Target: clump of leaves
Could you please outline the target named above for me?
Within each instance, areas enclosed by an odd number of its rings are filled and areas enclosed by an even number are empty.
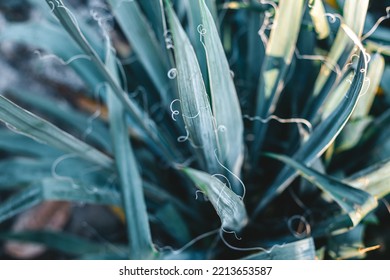
[[[212,0],[88,1],[89,5],[74,6],[59,0],[28,0],[35,14],[28,21],[10,21],[0,30],[1,45],[29,46],[38,55],[26,65],[14,64],[12,70],[33,69],[33,73],[24,73],[17,83],[9,83],[0,97],[0,119],[6,126],[0,130],[0,188],[3,200],[0,204],[0,223],[8,220],[46,201],[60,201],[104,205],[123,220],[122,230],[127,238],[100,242],[70,232],[41,226],[13,231],[7,225],[1,228],[0,239],[38,243],[76,258],[185,259],[208,258],[284,259],[345,258],[363,257],[370,250],[386,246],[385,241],[375,244],[363,238],[372,222],[382,224],[384,208],[380,206],[390,191],[388,135],[389,106],[388,67],[388,29],[381,24],[389,17],[383,14],[376,23],[367,0],[335,2],[311,1],[220,1]],[[382,7],[383,12],[389,12],[389,7]]]

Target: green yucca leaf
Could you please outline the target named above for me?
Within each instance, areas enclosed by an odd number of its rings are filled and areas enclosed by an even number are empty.
[[[258,83],[259,79],[262,62],[265,50],[265,46],[259,38],[259,26],[261,26],[261,22],[262,20],[257,11],[248,10],[248,25],[247,40],[246,61],[246,83],[252,90],[257,88]],[[258,1],[252,0],[250,4],[258,4]]]
[[[354,74],[352,68],[350,71],[346,72],[345,76],[348,77],[348,78],[342,80],[332,92],[330,92],[326,100],[323,105],[321,118],[324,120],[329,117],[329,116],[342,101],[345,93],[346,92],[350,89],[351,85],[349,78],[350,77]]]
[[[193,145],[203,168],[210,173],[217,173],[220,168],[217,161],[217,157],[219,151],[215,124],[207,94],[197,59],[194,51],[187,36],[173,10],[169,1],[166,1],[167,14],[173,38],[174,45],[177,46],[174,50],[176,62],[177,76],[181,110],[186,129],[189,135],[189,139]]]
[[[97,52],[99,55],[103,55],[104,49],[103,41],[99,33],[96,32],[92,26],[92,25],[88,18],[81,18],[77,23],[80,31],[82,30],[83,35],[86,39]],[[57,27],[59,27],[60,23],[53,15],[54,10],[56,4],[66,9],[68,9],[60,2],[54,3],[56,1],[28,0],[26,1],[29,2],[38,9],[39,13],[43,14],[43,18],[38,18],[39,21],[46,21],[53,24]],[[53,2],[50,4],[50,9],[48,9],[48,2]]]
[[[69,64],[74,70],[84,81],[91,89],[96,89],[103,79],[89,59],[63,29],[51,23],[45,22],[26,22],[24,23],[17,23],[10,24],[1,32],[0,37],[1,41],[9,40],[30,45],[46,51],[57,56],[65,64]],[[98,54],[102,54],[99,50]]]
[[[335,153],[339,153],[350,149],[354,147],[358,144],[362,137],[366,129],[372,122],[372,117],[364,117],[364,118],[353,120],[351,119],[346,125],[341,133],[336,140],[334,150]]]
[[[376,52],[371,58],[368,69],[367,78],[370,82],[368,87],[364,93],[361,96],[357,105],[351,117],[351,120],[362,118],[367,116],[369,113],[373,104],[374,100],[376,94],[382,78],[385,66],[385,61],[383,56]]]
[[[164,31],[165,18],[163,18],[164,15],[163,0],[151,0],[147,1],[139,1],[138,3],[139,5],[145,13],[147,19],[150,24],[152,29],[154,32],[159,44],[162,49],[166,49],[166,34],[164,34],[165,30]],[[167,57],[161,58],[164,59],[168,62]]]
[[[202,19],[200,7],[198,1],[184,0],[186,2],[185,6],[187,11],[188,19],[188,28],[187,32],[188,32],[191,43],[193,45],[200,67],[206,87],[208,88],[208,75],[207,68],[206,55],[203,42],[201,37],[202,27]],[[206,0],[205,4],[210,11],[214,20],[216,20],[216,11],[215,0]],[[218,26],[216,26],[216,27],[218,31]]]
[[[51,177],[51,167],[53,163],[53,159],[42,159],[38,160],[29,158],[23,158],[21,157],[19,158],[8,159],[0,161],[0,170],[3,170],[0,174],[0,189],[5,189],[15,187],[20,187],[20,185],[23,185],[35,180],[38,178],[47,177]],[[21,169],[24,172],[20,172]]]
[[[362,33],[368,7],[368,0],[361,0],[357,1],[353,0],[347,0],[344,6],[343,13],[345,22],[343,24],[347,25],[359,38],[362,34]],[[347,52],[347,56],[343,59],[343,63],[339,65],[343,65],[350,54],[352,50],[354,44],[353,43],[343,28],[340,28],[333,44],[327,58],[332,64],[332,65],[336,65],[341,57],[346,55],[343,54]],[[326,65],[322,65],[321,72],[317,79],[314,91],[314,95],[317,95],[325,84],[326,80],[329,79],[330,75],[333,72]]]
[[[31,184],[30,186],[14,195],[0,205],[0,223],[44,201],[72,201],[95,204],[117,205],[121,206],[121,198],[119,192],[113,189],[101,188],[88,184],[83,184],[79,182],[76,182],[71,179],[65,179],[45,178]]]
[[[159,91],[161,98],[165,105],[169,105],[174,96],[172,93],[170,80],[168,78],[167,73],[169,69],[161,49],[154,33],[142,12],[137,2],[136,1],[108,0],[111,6],[114,14],[126,37],[143,65],[150,76],[154,84]]]
[[[82,50],[86,54],[93,60],[99,61],[98,56],[96,51],[90,44],[85,37],[85,36],[80,28],[79,24],[74,16],[67,7],[63,4],[62,0],[55,0],[57,1],[49,0],[45,0],[51,9],[54,14],[60,22],[62,26],[73,39]]]
[[[189,168],[183,168],[183,170],[196,185],[208,198],[215,209],[221,220],[223,228],[235,231],[240,231],[248,222],[246,210],[242,199],[233,192],[229,187],[214,176],[204,172]]]
[[[60,174],[62,174],[57,176],[72,178],[80,182],[92,184],[102,185],[106,184],[109,173],[102,170],[99,170],[95,172],[87,172],[95,167],[91,164],[78,158],[56,156],[56,157],[35,158],[19,157],[8,158],[0,161],[0,170],[3,170],[0,174],[0,189],[7,189],[18,188],[39,180]]]
[[[209,10],[213,18],[213,19],[217,26],[217,29],[219,29],[218,24],[217,25],[218,21],[217,5],[216,0],[205,0],[205,3]]]
[[[39,158],[60,156],[62,153],[56,149],[35,141],[32,139],[20,134],[17,134],[8,129],[0,129],[0,150],[5,151],[10,154],[14,155],[18,155],[26,157],[34,157]]]
[[[206,55],[200,32],[202,28],[202,20],[200,7],[198,1],[184,0],[187,14],[188,18],[188,28],[187,32],[192,45],[197,56],[197,58],[202,74],[204,82],[206,87],[208,86],[208,76],[206,59]]]
[[[109,71],[105,66],[100,57],[84,36],[77,23],[75,18],[71,14],[67,7],[65,7],[61,0],[53,2],[52,0],[45,0],[53,10],[53,12],[59,20],[65,29],[82,50],[84,54],[90,59],[99,75],[103,77],[105,82],[110,86],[114,93],[119,99],[136,124],[143,128],[144,133],[149,136],[151,140],[156,142],[158,146],[160,145],[156,139],[156,126],[152,120],[129,98],[112,76]]]
[[[228,62],[214,22],[211,14],[203,0],[200,0],[199,3],[201,8],[202,20],[204,34],[203,35],[206,53],[212,103],[213,113],[215,119],[218,132],[218,137],[221,160],[234,174],[239,174],[243,160],[244,144],[243,146],[243,121],[239,102],[233,80],[231,76]]]
[[[125,256],[125,249],[123,245],[108,243],[94,242],[68,233],[64,233],[49,231],[27,231],[23,232],[0,232],[0,239],[7,240],[11,240],[20,242],[24,242],[41,244],[51,249],[54,249],[68,254],[81,256],[88,254],[111,254],[114,256],[124,258]]]
[[[338,153],[352,148],[357,145],[368,125],[372,122],[372,118],[368,116],[369,112],[371,108],[378,88],[384,71],[384,58],[379,54],[375,54],[370,61],[366,79],[368,86],[364,86],[358,102],[353,112],[349,121],[336,140],[335,147],[335,152]]]
[[[324,192],[331,196],[336,203],[349,215],[352,224],[350,225],[357,226],[364,217],[378,206],[378,203],[376,199],[368,193],[359,189],[350,186],[329,176],[324,175],[313,169],[309,168],[286,156],[267,153],[266,155],[281,161],[296,169],[300,175],[318,187]]]
[[[357,173],[351,177],[344,181],[347,183],[357,188],[364,190],[379,199],[384,197],[390,193],[390,159],[365,169]]]
[[[8,90],[8,92],[13,98],[26,104],[46,115],[60,122],[68,127],[72,127],[73,130],[83,136],[89,141],[108,152],[112,151],[110,140],[107,138],[108,130],[104,122],[96,116],[89,116],[74,109],[69,104],[63,103],[58,107],[58,101],[49,97],[36,95],[34,92],[29,92],[19,89],[13,88]]]
[[[318,110],[322,105],[324,100],[328,94],[334,83],[338,78],[335,72],[329,69],[329,65],[338,65],[342,68],[350,57],[355,43],[347,32],[354,33],[358,39],[362,34],[368,6],[368,0],[347,0],[345,3],[343,13],[344,18],[340,26],[339,30],[333,43],[330,51],[327,56],[327,64],[322,65],[320,72],[315,83],[312,99],[305,109],[305,116],[310,120],[312,120],[316,114]],[[331,21],[336,21],[336,18],[332,18]]]
[[[172,203],[167,203],[158,209],[157,213],[155,215],[156,219],[166,231],[170,235],[179,243],[177,244],[183,244],[187,243],[191,240],[188,225]]]
[[[312,19],[315,30],[317,34],[317,39],[322,40],[326,38],[330,35],[330,28],[325,13],[325,8],[322,0],[311,0],[309,5],[311,5],[310,10],[310,15]]]
[[[108,105],[111,134],[115,156],[115,161],[120,183],[123,203],[126,216],[129,244],[129,255],[131,259],[148,259],[152,257],[154,253],[145,201],[142,186],[142,179],[138,169],[136,160],[131,146],[129,141],[129,137],[124,108],[119,100],[109,88],[108,93]],[[107,49],[106,65],[110,71],[112,76],[118,79],[118,75],[116,70],[117,64],[109,43]]]
[[[360,97],[356,107],[351,117],[351,121],[365,117],[368,115],[371,108],[384,71],[384,59],[382,55],[376,53],[371,57],[366,78],[366,81],[369,81],[368,86],[365,86],[363,91]],[[324,104],[324,109],[322,117],[324,119],[339,105],[343,98],[343,94],[342,93],[347,91],[350,86],[350,82],[349,77],[339,84],[337,88],[332,92]],[[347,76],[353,75],[351,72]]]
[[[269,115],[273,113],[284,83],[284,79],[293,56],[300,28],[305,2],[304,0],[293,1],[285,0],[281,0],[275,13],[274,26],[272,29],[266,49],[266,55],[262,66],[262,70],[258,88],[257,99],[255,107],[255,115],[263,119],[267,119]],[[259,150],[263,142],[268,125],[262,122],[255,122],[254,127],[254,140],[252,148],[253,156],[253,162],[256,163]]]
[[[309,138],[302,145],[292,157],[295,160],[305,165],[309,165],[323,153],[333,142],[340,133],[350,117],[358,101],[359,97],[365,78],[365,70],[367,68],[365,55],[361,53],[355,76],[350,87],[343,100],[335,110],[331,114],[331,115],[318,125],[312,132]],[[281,170],[276,179],[266,192],[254,212],[254,217],[275,197],[286,189],[291,182],[296,178],[296,171],[287,166]]]
[[[244,258],[246,260],[315,260],[315,247],[313,238],[307,238],[301,240],[278,246],[275,246],[270,249],[269,252],[262,252],[251,255]]]
[[[347,232],[337,235],[331,237],[328,241],[327,247],[327,251],[330,257],[334,259],[349,259],[356,258],[360,259],[364,257],[366,252],[369,250],[364,248],[363,238],[364,240],[365,226],[363,225],[358,225],[358,226]]]
[[[54,125],[24,109],[15,104],[3,96],[0,96],[0,120],[5,123],[11,128],[13,128],[18,132],[50,146],[55,147],[65,152],[74,154],[96,164],[109,169],[113,168],[113,163],[112,159],[94,148],[55,126]]]

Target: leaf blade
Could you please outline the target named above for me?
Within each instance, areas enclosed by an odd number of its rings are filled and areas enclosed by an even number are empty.
[[[189,168],[182,169],[197,186],[209,199],[215,209],[221,220],[223,228],[232,230],[239,231],[246,225],[248,221],[245,206],[241,198],[235,194],[232,190],[215,177],[204,172]]]
[[[166,1],[166,5],[168,17],[172,32],[174,44],[179,47],[175,48],[175,52],[177,75],[179,94],[182,114],[191,143],[195,146],[195,150],[202,167],[210,173],[217,173],[220,168],[214,153],[219,152],[215,125],[208,98],[202,76],[196,56],[192,46],[187,36],[173,10],[169,2],[170,1]]]
[[[5,123],[12,126],[20,132],[32,138],[43,142],[48,145],[55,147],[66,152],[73,153],[87,160],[95,163],[105,168],[111,169],[113,163],[112,159],[94,148],[69,134],[43,119],[25,110],[1,95],[0,98],[0,120]]]
[[[292,157],[295,160],[305,165],[309,165],[326,150],[340,133],[350,117],[357,103],[365,78],[365,71],[359,71],[367,68],[365,55],[361,53],[355,76],[350,87],[343,100],[335,110],[330,114],[328,118],[318,125],[313,131],[310,138],[305,142],[302,145]],[[265,193],[262,199],[255,209],[253,216],[254,217],[262,210],[279,194],[285,190],[288,186],[297,176],[296,171],[287,166],[286,165],[281,171],[275,180]]]
[[[262,252],[250,255],[244,258],[244,260],[315,260],[315,247],[313,238],[308,238],[286,244],[280,246],[276,246],[272,248],[269,252]]]
[[[220,150],[221,161],[234,173],[239,175],[243,159],[244,144],[243,143],[243,135],[244,129],[241,110],[235,86],[230,72],[230,68],[215,24],[212,16],[204,1],[200,0],[201,11],[203,26],[205,30],[204,39],[209,77],[213,111],[218,132],[218,138]]]
[[[352,226],[357,226],[364,217],[378,206],[378,203],[376,199],[368,193],[359,189],[353,187],[342,182],[320,173],[313,169],[309,168],[302,164],[286,156],[267,153],[267,156],[281,161],[296,169],[304,178],[312,183],[331,196],[336,203],[348,214],[352,224]]]

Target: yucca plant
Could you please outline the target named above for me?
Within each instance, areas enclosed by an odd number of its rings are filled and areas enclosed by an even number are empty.
[[[326,1],[298,1],[134,0],[85,1],[76,5],[58,0],[28,0],[31,10],[29,19],[18,22],[10,20],[1,27],[0,40],[9,68],[21,75],[17,80],[8,82],[0,98],[0,120],[6,125],[1,129],[0,146],[0,238],[7,244],[12,241],[37,243],[66,254],[55,257],[111,259],[277,259],[362,258],[369,250],[388,247],[383,220],[387,219],[385,198],[390,191],[389,109],[388,58],[389,52],[389,31],[381,23],[389,17],[389,7],[380,7],[381,17],[369,10],[369,0]],[[71,230],[72,217],[68,203],[104,205],[111,213],[102,223],[115,218],[123,219],[116,236],[97,232],[98,239],[79,235]],[[68,213],[59,226],[54,213]],[[31,226],[32,215],[44,221]],[[377,237],[367,240],[364,235],[373,233]],[[15,54],[24,61],[13,63]],[[63,201],[48,206],[48,201]],[[105,232],[116,232],[116,227]]]

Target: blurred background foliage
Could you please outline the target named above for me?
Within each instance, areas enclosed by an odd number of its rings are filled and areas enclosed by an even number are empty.
[[[62,140],[45,138],[49,146],[13,132],[21,128],[9,125],[0,128],[0,237],[3,241],[0,258],[87,258],[127,258],[127,241],[132,252],[150,250],[150,254],[130,254],[130,258],[239,258],[268,259],[310,258],[329,259],[389,259],[390,208],[387,202],[390,182],[389,162],[390,154],[390,1],[300,1],[277,11],[275,7],[286,1],[205,1],[210,13],[208,18],[195,0],[172,0],[173,10],[168,9],[170,1],[151,0],[126,1],[127,11],[120,1],[63,1],[77,19],[80,29],[93,50],[91,55],[76,31],[65,24],[70,19],[52,4],[39,0],[0,1],[0,93],[15,103],[48,121],[81,141],[69,148],[70,138],[51,127],[46,128]],[[185,139],[188,132],[193,141],[213,146],[213,141],[202,142],[207,125],[188,122],[177,114],[193,110],[180,103],[192,104],[191,86],[204,91],[210,97],[196,100],[212,107],[204,116],[204,122],[213,122],[207,115],[213,113],[219,129],[230,125],[228,139],[218,138],[214,144],[224,151],[217,155],[214,149],[194,149]],[[365,73],[360,71],[364,62],[348,31],[353,31],[371,57]],[[225,211],[220,209],[221,194],[212,195],[228,180],[231,184],[226,192]],[[243,189],[235,176],[220,167],[218,158],[244,182],[246,193],[242,204]],[[122,67],[111,61],[106,35]],[[231,72],[220,62],[225,59],[217,36],[207,37],[210,33],[219,35]],[[126,192],[135,185],[143,189],[146,206],[139,198],[143,194]],[[230,232],[217,232],[221,222],[224,229],[239,232],[240,241]],[[223,90],[232,94],[219,99],[216,93],[223,84]],[[3,100],[7,112],[14,112],[13,104]],[[15,112],[14,119],[25,121],[29,117]],[[191,61],[198,61],[202,77],[197,80],[198,70]],[[127,93],[133,103],[119,97],[122,91]],[[112,86],[108,90],[99,85],[103,79]],[[264,253],[259,247],[272,248],[270,253]],[[333,18],[333,14],[341,14],[343,21]],[[365,92],[355,108],[359,92]],[[135,195],[132,203],[123,198]],[[323,3],[324,11],[313,9]],[[90,155],[82,152],[94,146]],[[85,160],[73,156],[76,150]],[[137,243],[133,236],[145,236]],[[188,49],[191,42],[195,56]],[[278,16],[280,24],[272,25]],[[50,7],[61,23],[51,14]],[[131,147],[126,146],[130,135]],[[184,246],[185,250],[171,251]]]

